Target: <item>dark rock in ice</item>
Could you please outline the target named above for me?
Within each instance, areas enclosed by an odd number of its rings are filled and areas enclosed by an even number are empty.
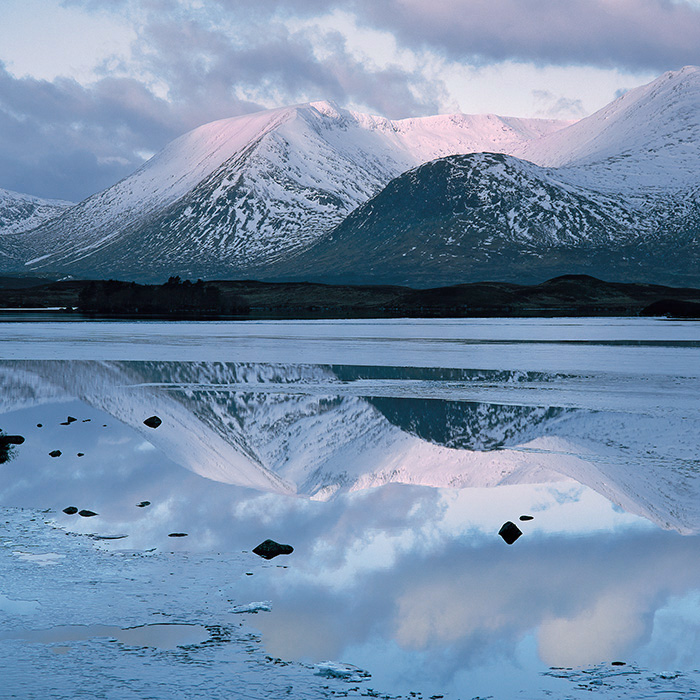
[[[41,428],[43,427],[43,424],[39,423],[36,426],[36,427]]]
[[[522,534],[521,530],[511,521],[507,521],[501,528],[498,533],[508,545],[512,545]]]
[[[185,537],[189,535],[187,533],[183,533],[175,532],[176,533],[171,533],[167,536],[172,537]]]
[[[83,423],[87,422],[91,422],[91,419],[83,419],[82,423],[83,421]]]
[[[77,453],[77,456],[80,457],[84,456],[84,453]]]
[[[149,501],[143,501],[135,505],[138,507],[142,508],[151,505],[151,502]]]
[[[98,515],[97,513],[90,510],[84,509],[78,512],[79,515],[83,517],[92,517]]]
[[[70,416],[68,416],[66,420],[67,424],[68,422],[69,424],[77,421],[77,418]]]
[[[625,666],[626,664],[626,662],[618,661],[615,661],[611,662],[611,665],[616,666]]]
[[[292,546],[285,544],[280,544],[270,539],[267,539],[252,550],[256,554],[261,557],[269,560],[279,555],[286,554],[284,555],[290,554],[294,551]]]
[[[0,464],[10,461],[14,455],[14,446],[21,444],[25,441],[22,436],[14,435],[8,435],[0,434]]]
[[[155,429],[161,425],[162,421],[159,417],[154,415],[150,417],[143,421],[146,426]]]
[[[62,453],[60,450],[54,450],[49,453],[49,455],[52,457],[57,458],[55,457],[60,457]]]
[[[519,518],[519,520],[524,522],[526,521],[530,521],[534,519],[534,517],[530,515],[521,515]]]
[[[0,447],[11,445],[22,445],[25,441],[25,437],[18,435],[0,435]]]
[[[63,511],[65,514],[72,515],[78,513],[78,508],[74,506],[71,506],[64,508]]]

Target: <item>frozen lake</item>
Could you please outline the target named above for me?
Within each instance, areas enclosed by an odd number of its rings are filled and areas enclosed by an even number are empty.
[[[0,552],[0,697],[215,698],[417,697],[474,698],[616,697],[697,696],[700,618],[700,323],[645,319],[518,319],[177,323],[163,322],[23,321],[15,317],[0,322],[0,430],[26,438],[0,467],[0,506],[5,524]],[[266,538],[293,545],[294,553],[265,562],[249,551]],[[505,521],[515,522],[523,535],[510,547],[497,535]],[[68,506],[97,513],[87,518],[62,512]],[[163,420],[155,430],[142,423],[152,414]]]

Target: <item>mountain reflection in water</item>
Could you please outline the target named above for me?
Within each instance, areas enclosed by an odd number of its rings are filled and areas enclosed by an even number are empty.
[[[394,482],[440,487],[489,487],[503,484],[551,482],[569,478],[591,487],[629,511],[681,532],[697,532],[700,526],[697,469],[697,413],[654,412],[636,397],[616,410],[592,410],[589,397],[595,392],[597,378],[537,372],[238,363],[45,361],[10,361],[0,363],[1,406],[3,413],[73,398],[130,426],[174,462],[208,479],[267,491],[327,499],[340,492],[357,490]],[[561,406],[542,405],[543,398],[570,382],[582,386]],[[156,412],[164,421],[156,431],[143,426],[142,420]],[[472,401],[474,395],[488,398],[490,393],[515,399],[512,403]]]

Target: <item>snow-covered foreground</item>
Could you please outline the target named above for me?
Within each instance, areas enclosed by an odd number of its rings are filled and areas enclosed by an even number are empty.
[[[329,581],[314,570],[329,553],[302,551],[297,559],[265,562],[246,552],[189,552],[177,546],[143,550],[114,549],[105,541],[100,549],[88,537],[70,536],[52,526],[56,515],[3,507],[2,569],[1,698],[254,698],[409,697],[586,698],[592,689],[609,698],[645,698],[662,693],[697,698],[700,676],[692,667],[698,651],[693,635],[697,618],[698,596],[677,594],[700,582],[696,541],[659,537],[628,526],[618,537],[555,537],[519,551],[469,543],[465,532],[429,555],[407,541],[408,530],[378,534],[343,554],[343,566],[354,569],[357,581],[338,562]],[[272,612],[240,613],[236,607],[261,592],[273,594]],[[399,555],[380,564],[381,553]],[[561,668],[578,658],[582,666]],[[641,641],[641,649],[620,654]],[[370,551],[364,562],[358,546]]]
[[[237,582],[249,572],[257,575],[277,565],[242,555],[193,554],[163,551],[100,551],[84,538],[69,537],[45,524],[47,515],[24,510],[2,509],[3,527],[0,563],[3,573],[0,613],[4,623],[0,635],[0,697],[5,698],[230,698],[326,698],[347,694],[352,697],[367,691],[367,681],[345,665],[349,677],[333,676],[324,665],[290,664],[266,655],[258,633],[247,624],[247,615],[236,614],[232,604]],[[46,559],[48,549],[53,559]]]
[[[700,618],[700,463],[700,324],[604,320],[157,324],[123,323],[3,324],[0,365],[0,429],[27,438],[0,469],[0,698],[283,698],[354,696],[476,698],[609,697],[697,697]],[[293,545],[294,553],[265,562],[250,551],[266,538]],[[496,534],[505,520],[516,522],[524,535],[510,548]],[[91,518],[63,513],[68,505],[96,512]],[[156,430],[141,422],[155,413],[164,420]]]

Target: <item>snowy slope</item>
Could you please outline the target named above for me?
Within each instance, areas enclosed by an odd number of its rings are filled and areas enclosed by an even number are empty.
[[[688,66],[679,71],[668,72],[649,84],[629,91],[597,112],[562,130],[516,148],[513,154],[543,166],[560,168],[560,176],[595,189],[622,191],[668,192],[697,186],[697,174],[700,167],[700,67]]]
[[[494,279],[532,284],[562,274],[589,274],[600,278],[690,286],[700,285],[700,188],[696,182],[700,166],[700,68],[690,67],[663,75],[648,85],[630,91],[590,117],[517,148],[512,156],[481,154],[453,156],[421,166],[394,179],[379,194],[353,211],[340,225],[323,236],[314,247],[286,265],[272,267],[277,277],[360,283],[387,283],[434,286]]]
[[[27,231],[43,223],[60,215],[69,207],[74,205],[70,202],[59,200],[45,199],[11,191],[0,188],[0,235],[7,234],[15,234]]]
[[[268,491],[326,498],[340,490],[354,490],[381,483],[397,482],[441,486],[487,486],[503,483],[528,483],[557,478],[555,473],[542,471],[538,461],[516,455],[505,460],[492,450],[482,452],[446,447],[447,440],[427,440],[393,416],[393,421],[364,397],[334,395],[333,388],[342,384],[330,367],[317,366],[238,363],[108,362],[77,361],[69,363],[17,361],[0,368],[0,387],[9,388],[1,393],[0,414],[52,400],[66,400],[70,395],[130,426],[178,464],[208,479]],[[524,438],[543,434],[558,414],[494,406],[486,414],[465,403],[462,423],[470,421],[470,432],[484,443],[513,444]],[[155,430],[144,427],[141,421],[155,412],[164,422]]]
[[[559,121],[456,115],[394,121],[339,109],[330,103],[322,102],[258,113],[205,125],[177,139],[131,176],[74,207],[57,220],[33,232],[23,240],[30,259],[28,269],[152,278],[175,272],[191,276],[232,274],[236,270],[250,269],[306,247],[399,173],[420,163],[443,155],[488,150],[511,151],[528,139],[537,138],[566,125]]]
[[[19,362],[0,368],[0,414],[33,405],[75,397],[139,431],[150,442],[184,467],[204,477],[221,482],[281,493],[293,492],[293,488],[265,467],[247,445],[247,439],[231,424],[222,425],[196,419],[188,408],[165,392],[148,388],[134,389],[133,385],[144,379],[127,364],[76,361],[69,363],[43,362]],[[156,412],[163,422],[156,431],[145,426],[142,420]]]

